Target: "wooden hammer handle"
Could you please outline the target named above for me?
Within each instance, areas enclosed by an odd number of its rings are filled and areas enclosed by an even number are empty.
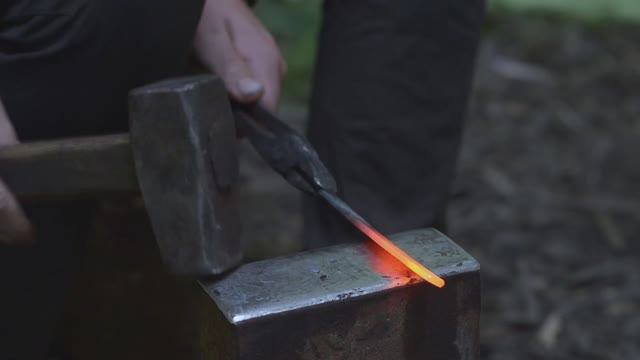
[[[0,148],[0,177],[18,197],[59,197],[78,196],[115,191],[135,191],[139,189],[131,151],[129,133],[112,135],[32,142]]]

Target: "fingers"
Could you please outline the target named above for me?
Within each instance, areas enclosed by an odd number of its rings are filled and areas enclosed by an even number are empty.
[[[268,109],[275,112],[279,104],[281,89],[281,83],[284,72],[284,66],[278,62],[274,64],[257,63],[253,60],[249,65],[259,82],[264,85],[264,93],[260,99],[262,104]]]
[[[10,145],[18,143],[17,137],[13,127],[9,120],[8,116],[5,110],[1,98],[0,101],[0,146],[5,145]]]
[[[258,101],[264,92],[264,87],[254,76],[242,57],[236,51],[224,20],[213,19],[206,22],[198,27],[198,33],[195,38],[195,45],[196,51],[201,61],[210,71],[214,72],[222,78],[231,97],[235,100],[242,103],[249,103]],[[206,12],[201,21],[202,22],[206,21]]]
[[[265,93],[265,88],[264,81],[261,81],[260,77],[256,76],[244,57],[238,51],[233,37],[232,28],[229,22],[225,22],[225,38],[221,43],[226,47],[222,50],[227,54],[223,57],[226,64],[221,64],[222,73],[219,74],[223,79],[228,90],[233,98],[237,101],[243,103],[252,103],[261,99]]]
[[[7,188],[4,183],[0,179],[0,244],[9,245],[24,245],[32,243],[34,239],[34,232],[30,223],[27,219],[24,213],[12,194]]]
[[[9,244],[13,245],[33,243],[34,236],[32,227],[18,203],[11,192],[8,189],[2,180],[0,180],[0,244]],[[11,124],[0,99],[0,146],[14,144],[18,142],[15,132]]]
[[[253,14],[250,14],[251,21],[244,22],[240,21],[233,21],[229,23],[228,30],[236,53],[240,56],[252,75],[265,89],[259,101],[267,108],[272,111],[276,110],[278,105],[281,91],[281,83],[286,70],[286,65],[274,39],[262,25]],[[251,36],[245,36],[250,33],[254,34]]]
[[[223,79],[232,99],[242,103],[251,103],[259,101],[270,110],[275,111],[279,100],[282,78],[286,67],[275,42],[269,33],[243,1],[207,1],[195,38],[195,45],[196,53],[204,65]]]

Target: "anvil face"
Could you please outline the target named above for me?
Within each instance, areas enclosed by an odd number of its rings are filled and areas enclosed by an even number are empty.
[[[417,278],[395,260],[369,243],[341,245],[305,252],[288,257],[266,260],[245,265],[217,280],[200,282],[203,289],[218,308],[205,315],[201,346],[209,349],[207,359],[469,359],[475,358],[480,305],[479,265],[473,258],[447,237],[433,229],[425,229],[400,234],[390,237],[398,246],[446,279],[447,285],[442,289],[437,289]]]

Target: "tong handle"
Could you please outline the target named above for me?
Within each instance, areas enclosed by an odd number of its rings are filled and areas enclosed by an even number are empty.
[[[322,189],[332,192],[336,191],[335,181],[307,139],[259,104],[246,105],[231,101],[236,121],[238,132],[247,136],[255,149],[267,163],[293,186],[308,193],[316,195],[318,190]]]

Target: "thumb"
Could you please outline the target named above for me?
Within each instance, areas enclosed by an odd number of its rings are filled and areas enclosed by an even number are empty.
[[[254,78],[243,74],[241,75],[234,73],[222,77],[223,78],[232,98],[241,103],[253,103],[258,101],[262,96],[264,92],[264,86]]]
[[[257,102],[262,96],[265,90],[264,86],[253,73],[247,63],[247,61],[238,51],[235,45],[232,33],[228,25],[219,21],[202,21],[196,34],[194,41],[196,53],[200,61],[205,68],[221,77],[224,82],[228,92],[233,99],[241,103],[248,103]]]
[[[25,244],[33,242],[34,234],[33,228],[13,195],[0,178],[0,244]],[[1,99],[0,102],[0,146],[8,145],[18,143],[17,137],[5,111]]]
[[[241,103],[253,103],[258,101],[263,95],[265,91],[264,85],[259,81],[243,57],[239,53],[234,46],[231,38],[229,38],[228,46],[225,46],[224,52],[227,55],[222,58],[225,63],[218,67],[222,70],[217,73],[224,81],[228,91],[233,99]]]
[[[32,243],[34,239],[34,231],[31,225],[17,201],[0,179],[0,244],[15,245],[24,245]]]
[[[18,143],[17,137],[14,129],[9,119],[3,104],[2,100],[0,98],[0,146],[16,144]]]

